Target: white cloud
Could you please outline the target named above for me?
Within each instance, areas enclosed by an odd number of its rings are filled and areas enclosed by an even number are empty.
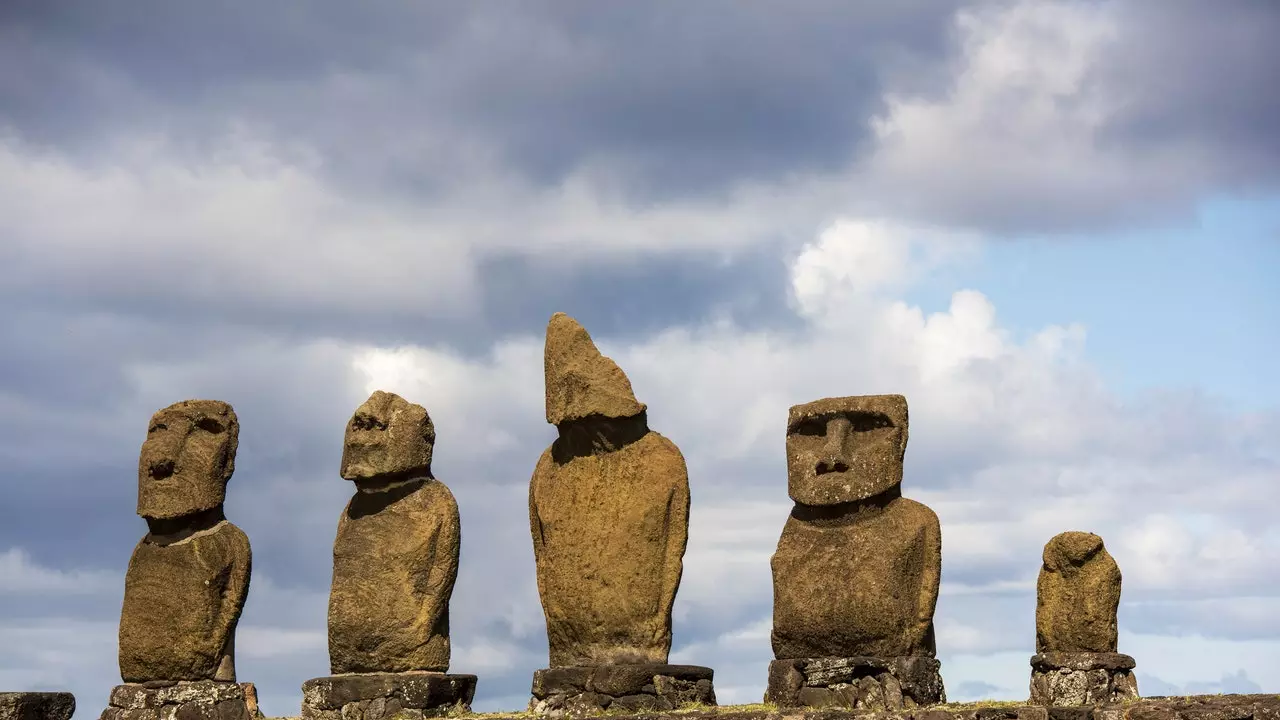
[[[1033,233],[1044,227],[1077,227],[1185,213],[1214,161],[1192,146],[1175,143],[1141,146],[1114,142],[1114,130],[1135,97],[1122,68],[1115,67],[1117,46],[1140,41],[1144,23],[1123,13],[1123,3],[1058,0],[1020,0],[962,9],[955,15],[957,47],[946,94],[923,97],[888,90],[885,111],[871,122],[877,142],[858,183],[867,191],[878,193],[885,206],[910,217]]]
[[[63,570],[45,566],[34,561],[24,548],[12,547],[0,553],[0,595],[79,594],[89,595],[123,592],[123,573],[82,569]]]

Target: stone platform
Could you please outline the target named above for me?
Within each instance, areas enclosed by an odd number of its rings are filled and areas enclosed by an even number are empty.
[[[215,681],[154,681],[146,683],[118,685],[111,691],[109,705],[100,715],[100,720],[235,720],[255,720],[258,716],[256,694],[252,684]]]
[[[1167,698],[1148,697],[1125,702],[1078,707],[1045,707],[1016,702],[992,702],[960,703],[882,712],[841,708],[809,709],[786,709],[768,706],[727,706],[672,712],[641,712],[630,715],[631,720],[1276,720],[1280,719],[1280,694],[1255,694],[1251,695],[1216,695]],[[508,714],[486,714],[482,720],[529,720],[527,713],[512,712]]]
[[[303,700],[301,717],[305,720],[379,720],[395,717],[399,720],[418,720],[425,717],[439,717],[454,712],[469,712],[477,684],[477,676],[434,672],[406,672],[402,673],[361,673],[330,676],[312,679],[302,685]]]
[[[63,692],[0,692],[0,720],[70,720],[75,708],[75,699],[71,693]]]
[[[537,670],[534,675],[529,711],[547,717],[580,716],[599,714],[607,710],[610,714],[667,711],[690,705],[716,705],[712,669],[700,666],[657,664],[620,664],[594,667],[562,667]]]
[[[815,708],[836,707],[883,711],[899,710],[945,703],[945,692],[940,672],[940,662],[933,657],[920,657],[880,658],[867,657],[787,659],[775,660],[770,663],[765,702],[784,708],[808,707]]]
[[[1132,700],[1139,697],[1136,679],[1132,673],[1136,663],[1132,657],[1118,653],[1042,653],[1031,657],[1030,703],[1034,705],[1072,707]]]

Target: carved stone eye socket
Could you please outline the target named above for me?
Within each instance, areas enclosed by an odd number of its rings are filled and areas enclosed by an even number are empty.
[[[881,413],[853,412],[846,415],[850,423],[852,432],[866,432],[874,430],[893,427],[892,423],[888,417]]]
[[[366,415],[357,415],[352,418],[351,423],[352,430],[385,430],[387,427],[387,423]]]
[[[222,424],[215,419],[206,417],[196,420],[195,427],[203,431],[213,434],[219,434],[225,431]]]
[[[797,435],[818,437],[825,436],[827,431],[827,423],[821,419],[811,418],[802,421],[793,427],[792,433]]]
[[[148,434],[168,429],[168,427],[165,423],[157,422],[152,425],[148,429]]]

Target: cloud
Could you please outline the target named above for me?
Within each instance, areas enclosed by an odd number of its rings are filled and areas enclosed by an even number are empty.
[[[1175,696],[1221,694],[1226,693],[1252,694],[1262,692],[1262,688],[1250,678],[1242,668],[1233,673],[1224,673],[1219,681],[1191,681],[1182,686],[1167,682],[1157,677],[1138,674],[1139,687],[1144,696]]]
[[[20,547],[12,547],[0,553],[0,594],[25,595],[55,594],[82,594],[93,595],[116,591],[122,588],[123,578],[119,574],[95,570],[73,570],[67,571],[46,567],[33,562],[27,551]]]
[[[1255,122],[1280,115],[1274,102],[1247,100],[1258,94],[1252,81],[1263,67],[1280,67],[1280,57],[1262,38],[1262,28],[1275,25],[1248,7],[1225,23],[1234,30],[1230,53],[1198,55],[1217,71],[1212,81],[1201,63],[1190,61],[1180,48],[1217,46],[1196,36],[1232,32],[1199,14],[1203,9],[1190,2],[1156,6],[1147,2],[1072,3],[1053,0],[1023,0],[961,9],[954,18],[959,50],[952,61],[949,89],[937,94],[886,92],[886,109],[872,120],[876,141],[864,167],[866,187],[898,215],[1016,234],[1092,229],[1117,224],[1169,222],[1173,217],[1188,217],[1199,195],[1234,191],[1244,183],[1275,187],[1277,165],[1242,157],[1238,144],[1271,148],[1275,133],[1242,127],[1236,137],[1211,119],[1214,105],[1197,103],[1191,99],[1225,95],[1241,111],[1226,116]],[[1169,65],[1186,66],[1190,74],[1171,73]]]

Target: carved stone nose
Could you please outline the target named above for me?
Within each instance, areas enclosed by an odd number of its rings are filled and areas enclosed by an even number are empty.
[[[164,479],[173,475],[175,468],[175,462],[171,459],[165,459],[152,462],[149,469],[150,476],[154,479]]]
[[[816,474],[819,475],[831,473],[842,473],[849,470],[849,466],[845,463],[839,460],[822,460],[816,466]]]

